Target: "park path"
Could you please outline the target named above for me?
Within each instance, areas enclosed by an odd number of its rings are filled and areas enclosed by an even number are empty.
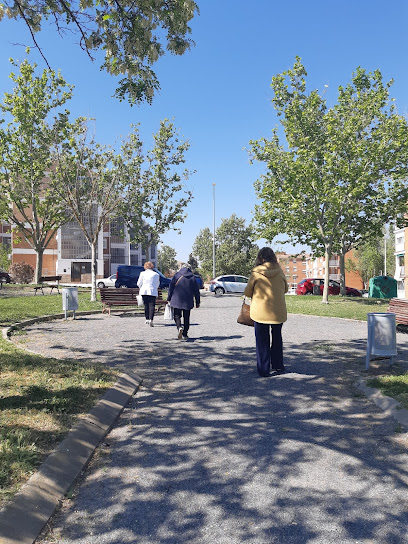
[[[155,328],[145,327],[143,319],[132,314],[85,316],[75,321],[42,323],[29,328],[27,336],[19,337],[28,348],[49,355],[96,359],[135,371],[145,379],[142,386],[100,448],[72,499],[67,499],[52,522],[52,532],[40,538],[41,543],[88,544],[180,544],[359,543],[394,544],[408,543],[408,463],[407,434],[397,432],[399,427],[352,386],[364,370],[367,323],[345,320],[291,315],[283,330],[286,367],[291,373],[266,379],[256,377],[253,329],[235,324],[241,300],[233,296],[204,296],[201,308],[192,312],[191,342],[176,341],[174,326],[157,317]],[[405,364],[408,359],[407,335],[398,335],[399,357]]]

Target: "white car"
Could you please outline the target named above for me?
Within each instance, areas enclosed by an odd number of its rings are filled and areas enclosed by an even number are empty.
[[[100,288],[111,287],[115,287],[115,283],[117,278],[116,274],[114,274],[106,278],[99,280],[97,280],[97,287]]]
[[[228,293],[243,293],[247,285],[248,278],[243,276],[237,275],[224,275],[216,278],[211,281],[210,285],[209,290],[217,295]]]

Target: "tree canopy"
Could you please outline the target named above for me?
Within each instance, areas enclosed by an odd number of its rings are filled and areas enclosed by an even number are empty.
[[[172,273],[176,271],[177,269],[176,250],[168,245],[162,244],[158,252],[158,266],[163,274],[167,275]]]
[[[195,44],[190,38],[191,30],[188,24],[199,11],[198,5],[192,0],[120,0],[120,2],[111,2],[107,0],[92,0],[68,2],[64,0],[4,0],[0,7],[0,21],[6,16],[11,19],[23,21],[29,29],[33,41],[47,63],[46,57],[36,37],[45,21],[52,23],[61,36],[72,34],[79,38],[79,45],[92,61],[96,52],[100,50],[104,52],[104,60],[100,68],[115,76],[124,76],[119,82],[115,95],[121,100],[127,98],[131,104],[147,101],[151,103],[155,93],[160,87],[158,79],[152,67],[157,60],[164,55],[166,50],[172,54],[182,55]]]
[[[53,144],[65,140],[69,112],[61,107],[72,97],[72,87],[65,82],[60,73],[56,73],[51,70],[44,70],[40,76],[35,73],[36,65],[25,61],[21,63],[19,73],[10,75],[15,85],[13,92],[5,94],[0,110],[5,116],[0,122],[0,216],[10,222],[20,235],[37,254],[36,282],[42,274],[43,254],[61,224],[67,219],[64,205],[50,190],[45,181],[49,172],[52,168],[54,157],[52,151]],[[13,66],[18,65],[12,60]]]
[[[225,274],[231,274],[248,275],[253,267],[259,248],[254,242],[255,236],[253,226],[246,226],[244,218],[240,218],[236,214],[232,214],[230,218],[222,219],[220,226],[216,230],[216,257],[215,261],[216,275]],[[200,272],[207,278],[212,278],[213,268],[213,237],[210,229],[207,227],[200,231],[193,245],[193,256],[198,260]]]
[[[256,193],[261,202],[256,208],[255,215],[259,236],[270,241],[276,236],[283,233],[292,241],[308,245],[317,253],[326,253],[326,263],[334,250],[339,251],[343,240],[354,243],[354,247],[377,232],[380,226],[405,210],[408,194],[406,179],[408,171],[408,125],[406,119],[398,114],[389,94],[392,81],[384,84],[380,70],[370,73],[359,67],[353,75],[351,83],[339,88],[338,104],[328,109],[325,97],[316,90],[306,91],[306,70],[298,56],[293,68],[273,77],[271,85],[274,93],[272,101],[282,124],[287,146],[282,145],[277,128],[273,129],[271,138],[251,142],[251,159],[266,163],[266,172],[255,184]],[[323,303],[328,301],[328,268],[327,266]]]

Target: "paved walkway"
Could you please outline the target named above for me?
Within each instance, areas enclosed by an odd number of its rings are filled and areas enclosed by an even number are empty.
[[[367,323],[307,316],[290,316],[283,330],[286,367],[292,372],[263,380],[256,376],[253,329],[235,324],[241,300],[233,296],[205,296],[201,308],[192,312],[191,342],[175,341],[175,326],[157,318],[155,328],[146,327],[142,318],[132,314],[87,316],[73,321],[36,324],[20,339],[30,349],[51,355],[98,360],[130,369],[142,376],[145,382],[99,450],[73,500],[65,500],[61,511],[53,521],[53,532],[40,542],[72,544],[181,544],[358,543],[395,544],[408,543],[408,455],[406,434],[399,434],[397,424],[351,386],[364,371]],[[398,335],[400,361],[408,362],[408,335]]]

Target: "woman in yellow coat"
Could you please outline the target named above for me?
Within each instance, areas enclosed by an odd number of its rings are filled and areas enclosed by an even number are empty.
[[[264,246],[259,252],[245,291],[245,296],[251,297],[250,315],[255,323],[255,328],[257,363],[257,369],[260,376],[266,377],[271,375],[271,369],[279,374],[284,373],[282,337],[281,333],[282,325],[287,319],[287,314],[285,298],[285,294],[288,290],[288,285],[284,274],[272,249]],[[272,333],[272,344],[270,335]]]

